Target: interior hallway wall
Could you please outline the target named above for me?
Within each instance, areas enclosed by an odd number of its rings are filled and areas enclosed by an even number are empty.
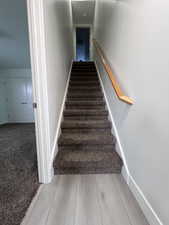
[[[98,41],[105,53],[113,69],[126,93],[133,98],[135,102],[133,106],[128,106],[117,99],[109,80],[99,61],[96,57],[97,63],[106,92],[107,97],[113,114],[129,169],[132,176],[157,215],[164,224],[169,224],[168,204],[169,188],[169,181],[168,177],[169,169],[169,153],[168,149],[169,143],[169,103],[168,99],[169,93],[169,23],[169,15],[168,11],[169,7],[169,2],[164,0],[129,1],[96,0],[96,14],[94,28],[95,37]],[[156,223],[150,216],[151,224],[159,224],[156,219]]]
[[[73,60],[73,35],[72,28],[73,30],[71,10],[70,3],[72,2],[68,0],[44,0],[44,13],[45,33],[46,41],[45,39],[47,62],[47,87],[49,107],[49,119],[51,150],[53,146],[57,130],[59,117],[64,95],[69,72],[72,60]]]

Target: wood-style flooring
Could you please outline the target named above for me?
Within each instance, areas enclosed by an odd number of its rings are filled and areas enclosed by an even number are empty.
[[[59,175],[54,178],[51,184],[43,185],[40,188],[27,213],[21,225],[148,225],[148,223],[135,199],[129,189],[122,176],[117,174],[107,174],[105,175]]]

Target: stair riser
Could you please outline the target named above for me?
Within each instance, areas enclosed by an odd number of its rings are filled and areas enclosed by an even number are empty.
[[[81,146],[86,145],[113,145],[115,144],[113,139],[111,140],[112,139],[108,140],[103,140],[105,139],[95,141],[91,140],[93,141],[88,140],[84,141],[85,140],[71,140],[68,139],[63,142],[65,143],[63,143],[59,141],[59,146],[68,146],[72,145],[70,146],[77,145]]]
[[[111,128],[111,123],[110,121],[106,119],[107,120],[97,121],[92,120],[80,121],[76,120],[72,121],[73,120],[69,121],[63,121],[61,125],[62,128],[73,128],[71,127],[76,128]]]
[[[82,87],[69,87],[68,91],[71,92],[76,92],[74,91],[78,92],[80,91],[83,92],[81,91],[90,93],[97,92],[99,89],[101,92],[101,88],[100,87],[96,88],[90,87],[86,87],[80,86]]]
[[[107,120],[108,117],[106,116],[64,116],[64,120],[66,121],[71,120],[77,120],[81,121],[92,120]]]
[[[90,74],[92,73],[83,73],[85,74],[81,73],[73,73],[75,74],[71,74],[71,78],[82,78],[80,79],[87,78],[98,78],[98,75],[94,73]]]
[[[76,105],[72,106],[68,105],[70,106],[66,106],[66,109],[78,109],[76,108],[81,109],[83,109],[88,110],[89,108],[89,110],[92,109],[104,110],[106,108],[103,106],[74,106]]]
[[[100,84],[94,84],[96,85],[90,84],[86,84],[88,85],[82,84],[71,83],[69,86],[70,90],[72,88],[77,88],[82,87],[80,88],[86,89],[86,86],[89,90],[89,88],[94,89],[92,88],[96,89],[94,88],[100,88],[101,87]]]
[[[78,117],[85,116],[108,116],[108,112],[105,110],[100,111],[94,110],[91,111],[87,110],[83,111],[85,110],[76,111],[78,110],[73,111],[71,110],[64,110],[63,115],[66,116],[80,116]]]
[[[98,120],[98,124],[85,124],[86,121],[85,120],[83,125],[83,121],[79,121],[82,122],[82,126],[81,124],[76,124],[75,122],[75,125],[73,120],[71,125],[71,123],[66,123],[66,120],[65,123],[62,123],[61,129],[69,129],[74,130],[72,129],[77,129],[81,130],[86,129],[90,130],[94,129],[98,130],[96,129],[102,129],[106,130],[107,129],[111,129],[111,127],[110,123],[106,124],[99,124],[99,122]]]
[[[80,129],[70,129],[62,128],[61,131],[62,129],[62,133],[70,134],[74,133],[87,134],[92,133],[90,134],[94,133],[93,134],[99,133],[103,133],[104,131],[104,134],[109,134],[110,136],[111,132],[111,129],[109,128],[103,129],[99,128],[95,129],[84,129],[86,128]]]
[[[87,82],[85,83],[90,82],[99,82],[98,78],[96,77],[97,78],[88,77],[90,78],[83,77],[85,78],[73,77],[75,78],[71,78],[70,81],[71,82],[85,82],[83,83]]]
[[[93,98],[98,97],[99,98],[103,98],[103,94],[99,92],[91,93],[85,93],[79,92],[81,93],[78,92],[74,92],[76,93],[69,93],[67,96],[67,98],[78,98],[76,97],[81,98],[82,96],[82,98],[86,97],[87,98]]]
[[[76,97],[72,98],[67,98],[67,101],[75,101],[79,102],[80,100],[83,101],[97,101],[95,102],[103,100],[104,99],[99,97],[99,98],[94,97],[96,98],[91,98],[93,97],[89,98],[83,97],[74,98]]]
[[[96,68],[92,66],[85,67],[83,66],[80,67],[76,66],[77,67],[73,67],[72,70],[73,71],[79,70],[84,71],[88,70],[89,71],[96,71]]]
[[[98,167],[94,168],[91,168],[90,171],[88,167],[87,169],[85,168],[59,168],[60,169],[55,168],[54,171],[55,174],[59,174],[61,175],[66,174],[68,175],[75,174],[79,175],[78,174],[105,174],[120,174],[121,172],[121,168],[119,169],[115,168],[111,169],[113,168],[104,168],[104,172],[103,169],[99,169]]]
[[[100,86],[100,85],[99,81],[93,81],[95,82],[90,81],[92,82],[88,81],[70,81],[70,86],[89,86],[87,85],[92,86]]]
[[[87,68],[83,67],[84,68],[74,68],[73,67],[72,72],[80,71],[81,72],[88,72],[93,73],[91,72],[96,72],[96,68],[92,68],[91,66],[91,68]]]
[[[105,106],[105,102],[103,101],[96,101],[98,102],[94,101],[90,102],[91,101],[66,101],[66,106],[78,106],[76,107],[81,106],[90,106],[88,107],[93,106],[97,106],[95,107],[100,106]]]
[[[94,152],[95,151],[101,152],[100,151],[106,152],[110,152],[115,151],[115,144],[113,145],[91,145],[93,146],[89,145],[82,145],[84,146],[79,145],[75,145],[71,146],[72,145],[66,146],[60,146],[60,151],[91,151],[91,148]]]

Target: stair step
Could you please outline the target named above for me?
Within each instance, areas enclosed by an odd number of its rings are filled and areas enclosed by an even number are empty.
[[[78,98],[76,97],[82,98],[80,97],[85,98],[83,97],[89,98],[93,98],[98,97],[99,98],[103,98],[103,96],[102,92],[98,91],[90,93],[86,92],[68,92],[67,97],[68,98]]]
[[[81,77],[75,76],[77,77],[71,77],[70,79],[70,83],[71,81],[82,82],[91,82],[91,81],[95,82],[99,81],[98,77]]]
[[[90,135],[92,134],[61,134],[58,141],[59,146],[72,145],[113,145],[115,144],[115,140],[114,136],[110,135],[96,134]]]
[[[96,67],[94,65],[90,65],[84,66],[85,65],[78,66],[74,65],[72,68],[72,72],[75,68],[75,70],[80,70],[78,69],[83,70],[90,70],[88,71],[96,70]]]
[[[86,86],[88,88],[92,88],[90,89],[95,88],[100,88],[101,87],[99,83],[95,84],[96,85],[91,84],[85,85],[87,84],[82,83],[79,85],[75,83],[76,84],[70,83],[69,86],[69,88],[74,88],[78,87],[76,88],[82,87],[86,89]]]
[[[79,116],[64,116],[64,119],[67,120],[81,120],[79,121],[84,120],[106,120],[107,118],[107,116],[85,116],[81,115]]]
[[[105,102],[102,100],[98,101],[66,101],[66,106],[105,106]]]
[[[96,74],[97,72],[95,68],[89,69],[91,68],[73,68],[72,71],[72,73],[92,73]]]
[[[78,109],[76,108],[81,109],[86,109],[84,110],[89,109],[95,109],[96,111],[96,109],[100,110],[98,109],[102,110],[105,109],[105,106],[99,105],[77,105],[79,106],[75,105],[68,105],[67,104],[66,109]]]
[[[103,134],[104,132],[104,136],[106,134],[111,135],[111,128],[82,128],[84,129],[80,128],[62,128],[62,131],[61,129],[62,134],[74,134],[72,133],[76,134],[74,133],[79,134],[89,134],[87,135],[91,134],[89,135],[98,134]]]
[[[66,109],[78,109],[76,108],[81,109],[105,109],[105,102],[101,101],[67,101],[65,105],[66,105]]]
[[[83,86],[85,85],[89,86],[87,85],[91,86],[95,86],[99,85],[100,87],[100,85],[99,81],[84,81],[74,80],[72,81],[71,79],[70,84],[71,85]]]
[[[77,120],[66,120],[62,122],[61,127],[61,128],[72,129],[72,128],[77,129],[75,128],[80,129],[78,128],[82,129],[95,128],[93,129],[102,128],[111,128],[111,124],[110,121],[106,120],[98,121],[97,119],[96,121],[94,120],[81,121]]]
[[[106,109],[102,110],[78,110],[80,109],[71,110],[73,109],[69,110],[68,109],[64,111],[63,114],[65,116],[108,116],[108,111],[104,110]]]
[[[82,65],[83,66],[74,66],[72,67],[72,71],[75,69],[85,69],[92,70],[96,70],[96,67],[94,65],[90,65],[86,66]]]
[[[103,97],[69,97],[68,96],[67,101],[103,101]]]
[[[96,71],[83,71],[85,70],[80,71],[74,70],[76,71],[72,71],[71,74],[72,78],[74,76],[98,76]]]
[[[121,171],[122,165],[122,161],[118,155],[115,151],[110,152],[92,151],[63,151],[58,153],[58,154],[54,163],[55,173],[58,174],[74,174],[105,173],[120,173]]]
[[[76,87],[70,87],[69,86],[68,91],[85,91],[89,92],[102,91],[100,86],[98,87],[92,87],[82,86],[78,86]]]
[[[115,143],[114,145],[110,144],[112,145],[69,145],[61,146],[59,147],[59,151],[99,151],[97,152],[101,151],[105,151],[104,152],[108,151],[111,152],[115,150]]]

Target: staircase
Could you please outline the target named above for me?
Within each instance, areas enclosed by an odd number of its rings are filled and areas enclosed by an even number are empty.
[[[95,66],[94,62],[74,62],[73,64],[64,113],[64,118],[61,127],[61,134],[58,141],[59,151],[54,161],[54,168],[55,174],[76,174],[120,173],[123,164],[121,159],[115,150],[115,146],[116,142],[115,138],[111,133],[111,123],[108,119],[108,111],[106,110],[106,106]]]

